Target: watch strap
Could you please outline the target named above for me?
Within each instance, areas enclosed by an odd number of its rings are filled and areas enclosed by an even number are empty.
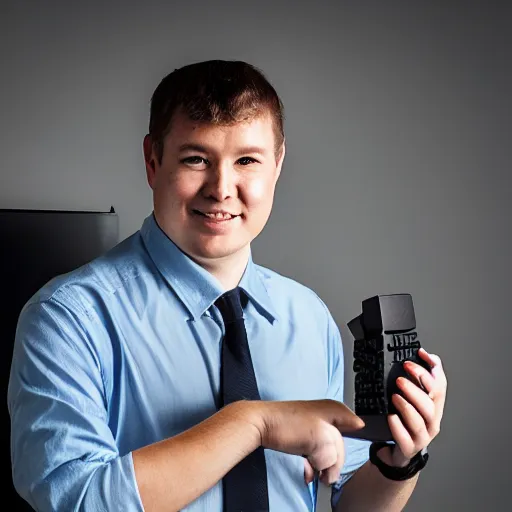
[[[378,457],[377,452],[381,449],[388,446],[391,447],[395,445],[393,443],[383,442],[373,442],[370,447],[370,461],[378,468],[382,475],[391,480],[399,481],[408,480],[417,474],[420,470],[424,468],[428,460],[429,456],[426,448],[419,452],[412,458],[407,466],[403,467],[399,467],[391,466],[385,463]]]

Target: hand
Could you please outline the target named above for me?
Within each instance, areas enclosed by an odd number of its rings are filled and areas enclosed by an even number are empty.
[[[421,347],[418,353],[423,360],[430,364],[431,372],[411,361],[404,362],[404,368],[407,372],[418,385],[406,378],[397,378],[397,384],[404,397],[397,394],[393,395],[392,400],[400,415],[393,414],[388,416],[388,422],[393,438],[396,443],[393,451],[391,464],[397,466],[405,466],[413,456],[429,445],[439,433],[446,397],[447,381],[440,358],[436,355],[430,354]]]
[[[326,399],[322,400],[262,402],[262,419],[260,429],[263,447],[275,450],[306,457],[305,466],[305,480],[307,484],[313,480],[315,471],[320,471],[320,480],[327,485],[337,480],[344,462],[345,456],[342,433],[357,430],[364,426],[364,422],[342,403],[333,400]]]

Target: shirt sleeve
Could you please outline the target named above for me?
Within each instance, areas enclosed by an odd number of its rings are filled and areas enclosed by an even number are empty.
[[[328,398],[336,400],[345,403],[344,390],[344,356],[343,345],[340,331],[331,314],[328,311],[328,357],[330,373],[330,381],[329,385]],[[345,450],[345,461],[340,474],[340,478],[332,485],[331,500],[332,509],[334,509],[340,497],[344,485],[351,477],[369,458],[369,453],[370,441],[346,437],[343,437]]]
[[[140,512],[143,508],[136,483],[131,453],[120,455],[108,423],[107,403],[101,364],[93,340],[100,334],[105,339],[104,332],[94,331],[94,322],[85,314],[80,314],[54,299],[28,303],[20,315],[16,335],[8,392],[8,406],[11,419],[11,453],[13,482],[18,493],[36,510],[41,512],[118,510]]]

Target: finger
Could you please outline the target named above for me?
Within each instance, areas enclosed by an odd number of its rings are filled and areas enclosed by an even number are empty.
[[[419,354],[428,362],[433,365],[430,373],[425,371],[420,368],[418,372],[422,383],[428,391],[429,395],[434,401],[436,404],[436,409],[439,421],[442,416],[446,399],[447,381],[441,361],[441,360],[437,355],[427,353],[424,349],[420,349]],[[404,369],[408,366],[404,364]]]
[[[415,400],[412,395],[405,396],[420,412],[425,419],[429,433],[433,438],[439,433],[441,420],[442,419],[446,395],[446,388],[442,383],[438,381],[422,367],[411,362],[406,362],[404,365],[405,370],[410,374],[414,375],[415,379],[419,380],[422,384],[421,388],[427,393],[431,404],[418,397],[419,402]],[[433,416],[432,418],[430,409],[433,403]],[[397,386],[400,386],[397,379]],[[409,386],[404,386],[404,389]]]
[[[325,443],[314,451],[308,456],[308,460],[311,465],[314,469],[318,471],[322,471],[330,467],[336,463],[337,459],[337,451],[334,443]]]
[[[420,388],[406,378],[401,377],[397,379],[397,386],[402,391],[404,399],[414,408],[410,411],[414,418],[411,416],[413,422],[416,418],[414,412],[418,413],[425,424],[428,430],[436,431],[436,425],[437,416],[436,411],[436,405],[432,399]]]
[[[307,459],[304,459],[304,475],[305,483],[308,484],[312,482],[314,480],[315,476],[315,471]]]
[[[434,377],[427,371],[419,365],[411,361],[406,361],[402,364],[405,370],[414,380],[418,382],[419,386],[428,394],[432,400],[435,396],[434,391],[436,387],[436,383]]]
[[[419,347],[418,354],[420,357],[422,359],[430,365],[430,367],[431,367],[435,366],[435,362],[432,358],[430,353],[426,351],[423,347]]]
[[[329,405],[332,405],[332,409],[329,423],[333,425],[338,429],[340,433],[349,432],[361,429],[365,426],[365,422],[343,403],[328,399]]]
[[[331,485],[339,478],[339,474],[336,471],[335,465],[331,467],[324,470],[320,473],[319,479],[323,484],[327,486]]]
[[[414,406],[401,396],[397,394],[393,394],[392,400],[400,416],[401,421],[404,427],[405,427],[415,446],[423,447],[429,444],[431,439],[425,421],[419,412],[415,408]]]
[[[426,361],[432,366],[442,366],[442,364],[441,360],[439,356],[433,353],[429,353],[425,348],[421,347],[418,351],[418,354]]]
[[[331,485],[339,479],[342,467],[344,463],[345,457],[344,443],[341,434],[336,432],[336,436],[335,445],[337,454],[337,458],[336,463],[332,466],[323,470],[320,476],[320,481],[326,485]]]
[[[390,414],[388,417],[388,423],[392,437],[402,452],[406,457],[411,458],[415,454],[416,450],[415,444],[408,431],[397,414]]]
[[[418,353],[422,359],[426,361],[431,367],[431,372],[434,378],[441,377],[445,377],[444,372],[443,365],[441,359],[438,355],[429,353],[423,348],[418,349]]]
[[[315,450],[308,455],[308,460],[313,469],[320,472],[322,479],[323,472],[339,463],[339,453],[344,454],[343,445],[342,443],[340,447],[340,441],[342,441],[340,432],[332,425],[325,424],[324,429],[321,436],[319,436],[319,442]]]

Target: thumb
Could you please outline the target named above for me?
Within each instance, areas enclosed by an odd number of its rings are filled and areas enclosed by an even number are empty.
[[[365,422],[358,416],[348,407],[344,404],[339,401],[336,405],[336,410],[334,411],[333,424],[341,433],[345,432],[349,432],[361,429],[365,426]]]

